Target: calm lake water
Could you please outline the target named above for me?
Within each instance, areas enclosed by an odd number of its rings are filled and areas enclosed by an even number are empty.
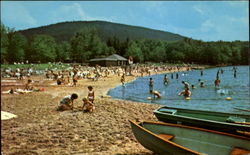
[[[250,114],[250,112],[247,112],[235,109],[236,108],[246,109],[250,110],[250,99],[249,70],[249,66],[237,66],[237,75],[238,76],[234,77],[233,66],[225,67],[207,69],[203,71],[203,76],[201,76],[201,71],[197,70],[182,72],[178,72],[174,73],[174,79],[171,79],[171,73],[167,74],[170,82],[166,85],[163,84],[164,74],[160,74],[151,76],[154,81],[154,89],[160,92],[163,98],[159,99],[151,100],[146,99],[149,97],[153,97],[149,92],[149,76],[141,77],[137,78],[136,80],[126,84],[125,86],[119,86],[109,91],[108,94],[114,98],[142,102],[147,103],[167,105],[167,106],[191,109],[215,111]],[[183,96],[178,96],[178,93],[182,91],[185,88],[181,81],[187,81],[191,86],[192,84],[196,86],[196,90],[191,88],[190,89],[192,93],[191,100],[185,100]],[[214,82],[218,69],[223,69],[223,75],[220,71],[220,88],[215,89]],[[205,82],[205,88],[199,87],[199,79]],[[226,100],[227,97],[231,97],[233,100]],[[176,78],[176,73],[180,74],[177,80]]]

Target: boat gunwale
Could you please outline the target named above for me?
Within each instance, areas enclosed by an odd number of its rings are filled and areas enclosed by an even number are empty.
[[[160,114],[169,116],[173,116],[177,118],[183,118],[195,120],[206,122],[208,122],[227,125],[238,127],[250,127],[250,125],[244,124],[240,124],[221,121],[212,120],[208,119],[204,119],[195,117],[185,116],[176,114],[172,114],[166,113],[159,111],[159,110],[163,108],[167,108],[169,107],[163,107],[159,108],[153,111],[154,114]],[[187,109],[172,108],[168,108],[170,109],[181,110],[185,110]],[[196,110],[199,112],[206,112],[208,111],[204,111]],[[229,113],[220,113],[223,114],[231,114]],[[195,110],[189,110],[192,111],[197,111]],[[214,112],[210,112],[211,114]],[[216,111],[215,113],[217,113]],[[233,113],[232,115],[234,115]]]
[[[159,110],[164,108],[171,109],[179,110],[190,111],[198,112],[205,113],[213,114],[220,115],[233,115],[245,117],[249,117],[250,119],[250,115],[246,114],[238,114],[234,113],[220,112],[214,112],[203,110],[188,109],[180,108],[165,106],[163,106],[155,110]]]
[[[148,134],[152,135],[157,138],[162,140],[167,143],[173,146],[189,152],[199,155],[202,155],[202,153],[198,152],[193,150],[180,145],[181,144],[178,144],[172,141],[164,139],[165,138],[161,137],[160,136],[145,128],[138,124],[145,123],[150,123],[147,121],[140,122],[138,123],[134,121],[130,120],[128,121],[133,124],[145,132],[150,133]],[[154,122],[151,123],[154,124]]]
[[[191,129],[202,131],[206,132],[211,133],[222,135],[229,136],[236,138],[237,138],[250,141],[250,137],[246,137],[238,135],[228,133],[224,132],[217,131],[215,130],[211,130],[203,128],[201,128],[190,126],[178,124],[169,123],[161,122],[148,121],[144,121],[139,123],[145,123],[159,125],[168,126],[177,127]]]

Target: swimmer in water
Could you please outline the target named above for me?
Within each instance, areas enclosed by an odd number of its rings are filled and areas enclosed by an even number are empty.
[[[153,89],[154,82],[152,78],[150,78],[149,83],[149,90],[150,92],[154,90]]]
[[[167,75],[168,74],[165,74],[164,79],[164,85],[167,85],[169,81]]]
[[[182,95],[186,98],[191,96],[192,93],[191,92],[189,89],[190,88],[185,88],[185,90],[184,90],[178,94],[179,96]]]
[[[200,87],[203,88],[205,87],[205,85],[204,81],[201,81],[200,79],[198,80],[200,83]]]
[[[184,84],[184,88],[189,88],[189,83],[184,81],[181,82]]]
[[[220,80],[218,76],[214,82],[215,86],[215,87],[219,87],[220,83]]]
[[[156,98],[158,98],[156,99],[161,98],[161,96],[160,92],[159,92],[155,90],[150,90],[150,93],[154,95],[154,99]]]
[[[195,89],[197,88],[193,85],[191,85],[192,90],[193,89]]]

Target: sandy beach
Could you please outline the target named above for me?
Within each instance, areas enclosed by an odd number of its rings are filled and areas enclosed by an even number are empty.
[[[18,116],[17,118],[1,121],[1,152],[5,155],[37,154],[41,155],[56,154],[60,155],[67,154],[81,155],[88,154],[114,154],[126,155],[144,154],[154,154],[139,144],[134,137],[129,124],[128,120],[157,120],[152,111],[161,106],[159,105],[133,102],[109,98],[105,98],[108,90],[121,84],[119,76],[114,75],[106,78],[102,78],[98,81],[94,81],[87,79],[79,80],[77,86],[78,87],[62,86],[53,85],[56,81],[42,80],[44,77],[36,77],[37,83],[37,87],[42,87],[46,90],[42,92],[33,92],[29,94],[13,95],[9,94],[1,95],[1,110],[9,112]],[[82,98],[87,96],[87,86],[93,85],[96,96],[95,104],[96,110],[92,113],[88,113],[77,110],[60,112],[56,111],[59,101],[65,96],[76,92],[79,96],[74,107],[82,107]],[[137,76],[126,76],[126,82],[134,80]],[[3,90],[9,87],[2,87]],[[6,83],[1,82],[2,85]]]

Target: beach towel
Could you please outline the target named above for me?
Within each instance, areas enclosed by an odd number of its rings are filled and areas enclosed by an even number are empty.
[[[1,120],[6,120],[10,119],[15,118],[18,116],[11,113],[3,111],[1,111]]]

